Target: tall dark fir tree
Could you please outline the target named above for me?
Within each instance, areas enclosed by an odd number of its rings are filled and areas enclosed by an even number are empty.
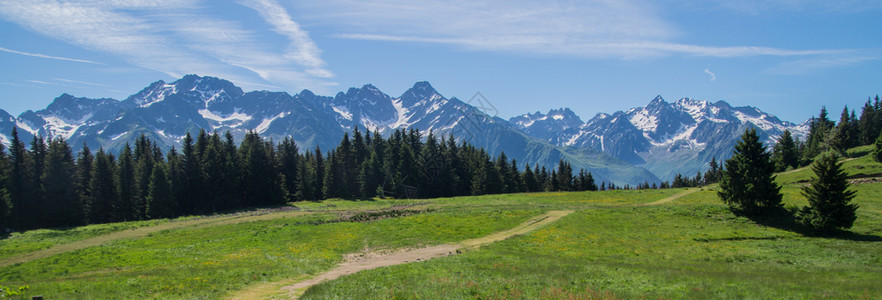
[[[772,159],[776,166],[777,171],[783,171],[789,168],[797,168],[799,164],[799,151],[790,131],[786,129],[783,134],[777,139],[777,143],[773,146]],[[712,168],[716,168],[716,166],[712,166]]]
[[[799,216],[802,223],[820,233],[829,233],[835,230],[851,228],[857,217],[856,212],[858,206],[850,202],[856,195],[855,191],[849,189],[849,184],[846,173],[842,168],[842,163],[838,161],[839,157],[835,154],[823,156],[811,166],[815,176],[807,186],[803,188],[802,193],[808,200],[809,205],[801,210]]]
[[[57,138],[50,141],[46,157],[44,171],[41,179],[43,199],[46,205],[40,208],[42,219],[39,227],[53,227],[81,225],[83,221],[82,214],[82,205],[77,187],[77,183],[74,176],[76,170],[73,155],[70,147],[63,139]]]
[[[732,157],[725,162],[726,169],[723,173],[720,183],[719,197],[733,209],[751,215],[760,214],[781,207],[782,195],[779,187],[774,181],[774,175],[775,167],[771,160],[771,155],[766,150],[756,133],[755,128],[748,128],[742,135],[740,141],[736,144]]]

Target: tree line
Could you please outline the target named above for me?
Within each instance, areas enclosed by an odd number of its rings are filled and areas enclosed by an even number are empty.
[[[787,129],[778,139],[770,152],[762,144],[754,129],[747,129],[736,146],[731,158],[725,162],[725,167],[721,174],[719,196],[733,211],[750,216],[775,215],[791,218],[813,234],[830,234],[852,227],[857,217],[856,212],[858,205],[850,202],[856,197],[856,192],[850,189],[848,177],[839,160],[849,148],[866,145],[875,145],[871,152],[876,161],[882,162],[882,103],[878,94],[872,102],[869,98],[862,109],[860,118],[846,106],[843,110],[838,123],[829,119],[826,107],[822,107],[818,116],[811,119],[808,136],[804,142],[794,138]],[[810,205],[788,212],[783,212],[781,188],[775,181],[774,173],[809,165],[815,176],[802,189],[802,194],[808,201]]]
[[[101,148],[94,152],[86,145],[75,155],[65,140],[58,138],[47,141],[37,135],[27,148],[14,128],[8,153],[0,143],[0,228],[20,230],[159,218],[230,211],[251,207],[282,205],[288,202],[334,198],[369,199],[374,197],[425,198],[524,192],[599,190],[591,173],[584,170],[575,173],[569,162],[561,159],[555,169],[526,164],[523,168],[503,153],[493,157],[484,150],[464,142],[458,144],[452,136],[438,138],[432,132],[425,137],[416,130],[397,130],[385,139],[377,131],[363,133],[356,128],[351,134],[345,133],[339,145],[325,153],[318,147],[310,151],[301,151],[292,138],[286,138],[279,143],[263,139],[255,132],[248,132],[238,145],[229,131],[223,134],[200,131],[195,139],[188,133],[182,140],[180,151],[173,147],[165,154],[155,142],[142,135],[131,146],[128,142],[118,154],[110,153]]]
[[[812,117],[809,126],[809,133],[805,141],[793,137],[791,132],[787,130],[777,139],[777,143],[772,147],[772,161],[776,171],[783,171],[789,168],[797,168],[810,165],[818,155],[827,151],[834,151],[841,155],[848,149],[853,147],[874,144],[882,135],[882,103],[878,94],[872,101],[868,99],[861,111],[860,117],[857,117],[854,110],[849,110],[846,105],[842,112],[838,123],[829,118],[827,110],[824,106],[817,117]]]

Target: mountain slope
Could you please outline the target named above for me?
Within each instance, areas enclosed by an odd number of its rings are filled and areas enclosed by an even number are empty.
[[[419,130],[424,136],[431,132],[438,136],[454,135],[460,141],[467,141],[496,155],[504,151],[508,157],[517,159],[521,167],[526,163],[554,168],[560,159],[568,159],[575,169],[584,168],[594,173],[598,180],[626,184],[659,181],[651,172],[595,150],[553,145],[546,140],[532,137],[505,120],[487,115],[482,111],[456,98],[445,98],[427,82],[418,82],[399,97],[393,98],[371,85],[349,89],[332,97],[320,96],[305,90],[293,96],[284,92],[253,91],[245,92],[230,82],[219,78],[189,75],[170,83],[157,81],[123,100],[78,98],[65,94],[58,97],[45,110],[27,111],[16,118],[0,115],[0,138],[7,142],[12,125],[21,128],[20,138],[28,142],[35,134],[49,138],[63,137],[77,150],[85,144],[94,149],[101,147],[116,152],[142,134],[154,140],[163,148],[180,147],[180,142],[187,133],[194,134],[201,129],[221,132],[230,131],[238,141],[250,129],[276,141],[291,136],[304,151],[317,146],[327,150],[338,145],[344,133],[358,127],[387,134],[397,129],[412,128]],[[568,117],[576,116],[570,110],[561,110]],[[568,126],[582,122],[576,117],[577,122],[567,122]],[[549,127],[545,130],[550,134],[555,128]]]
[[[536,137],[544,139],[555,145],[572,147],[580,149],[596,149],[632,164],[646,168],[663,180],[670,180],[678,173],[691,176],[708,168],[708,162],[715,156],[718,160],[728,158],[735,144],[745,128],[755,127],[767,146],[773,144],[775,138],[788,129],[798,137],[805,137],[808,129],[805,124],[799,125],[783,121],[754,107],[733,107],[721,100],[715,103],[685,98],[669,104],[659,95],[645,106],[608,114],[599,114],[583,124],[574,127],[573,122],[555,127],[549,124],[548,117],[561,115],[558,110],[553,110],[546,115],[538,113],[523,115],[510,120],[522,130]],[[558,128],[549,134],[548,127]],[[570,118],[552,118],[574,120]],[[534,122],[528,120],[543,120]]]

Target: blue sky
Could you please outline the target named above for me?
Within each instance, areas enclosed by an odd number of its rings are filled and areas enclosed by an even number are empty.
[[[305,88],[326,95],[370,83],[396,98],[416,81],[429,80],[443,95],[467,100],[480,91],[505,117],[568,106],[585,120],[600,112],[612,112],[646,104],[658,94],[671,101],[684,97],[754,106],[792,122],[803,122],[826,105],[836,119],[845,104],[858,111],[868,97],[882,92],[882,27],[877,16],[882,15],[882,1],[858,0],[822,1],[816,0],[662,1],[600,0],[570,1],[425,1],[403,0],[362,1],[348,0],[299,1],[269,0],[214,1],[202,0],[134,0],[94,1],[0,0],[0,107],[15,116],[27,109],[41,109],[62,92],[84,97],[126,98],[156,80],[172,81],[190,73],[226,78],[246,90],[286,91],[293,94]]]

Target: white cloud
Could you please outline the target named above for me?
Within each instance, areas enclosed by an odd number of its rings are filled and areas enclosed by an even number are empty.
[[[300,9],[310,21],[336,27],[340,38],[365,40],[448,44],[472,50],[562,55],[593,58],[638,59],[669,55],[687,55],[715,57],[772,56],[791,56],[827,54],[837,52],[833,50],[794,50],[755,46],[717,46],[697,45],[672,42],[682,33],[660,15],[661,9],[650,4],[631,0],[543,1],[538,2],[503,0],[471,1],[425,1],[391,0],[380,1],[326,0],[319,3],[298,3]]]
[[[784,12],[807,12],[830,13],[850,13],[882,9],[882,2],[878,1],[856,0],[839,0],[835,1],[823,0],[740,0],[736,1],[726,0],[703,0],[699,1],[689,0],[677,0],[685,7],[702,10],[725,10],[743,14],[755,15]]]
[[[84,81],[67,79],[59,78],[54,78],[52,79],[61,82],[79,84],[83,85],[96,86],[107,87],[110,85]]]
[[[286,9],[273,0],[244,0],[239,3],[255,10],[265,19],[267,23],[271,24],[276,32],[285,36],[290,40],[289,50],[285,57],[292,59],[305,66],[308,67],[307,72],[315,76],[326,78],[332,77],[334,75],[322,68],[325,63],[320,57],[321,52],[318,47],[309,37],[308,33],[301,29],[300,25],[292,20]]]
[[[94,64],[101,64],[101,63],[89,60],[81,59],[77,59],[64,57],[54,56],[36,53],[33,53],[18,51],[1,47],[0,46],[0,51],[10,53],[34,57],[50,59],[66,61],[85,63]]]
[[[714,81],[716,80],[716,76],[715,73],[711,72],[709,69],[710,68],[707,68],[703,71],[710,76],[709,81],[713,82]]]
[[[265,81],[259,85],[289,88],[322,88],[335,84],[326,80],[334,75],[323,68],[323,63],[319,57],[320,51],[304,31],[295,39],[283,34],[283,38],[290,38],[289,47],[308,49],[305,59],[290,55],[289,51],[280,51],[264,33],[246,27],[241,22],[214,15],[202,4],[211,5],[215,3],[203,3],[199,0],[160,0],[68,1],[32,0],[26,1],[0,0],[0,17],[18,24],[34,32],[84,48],[114,55],[134,65],[164,73],[172,77],[178,77],[192,73],[222,77],[237,82]],[[276,14],[285,15],[284,8],[278,7]],[[288,18],[289,24],[296,24]]]
[[[825,69],[851,66],[870,61],[879,60],[880,58],[876,56],[851,55],[853,56],[835,57],[827,57],[829,56],[790,61],[784,62],[765,70],[764,73],[778,75],[801,75],[810,74],[821,71]]]

